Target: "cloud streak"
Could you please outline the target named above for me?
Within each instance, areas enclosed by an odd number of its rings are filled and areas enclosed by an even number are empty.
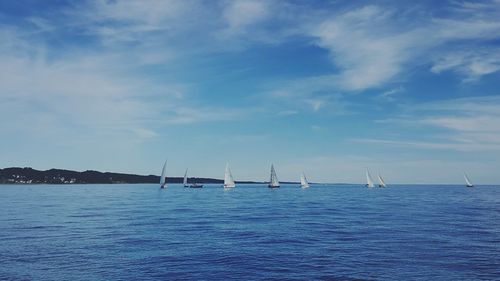
[[[411,147],[427,149],[452,150],[466,152],[476,151],[491,152],[500,152],[500,98],[496,96],[486,96],[482,97],[466,98],[443,101],[439,101],[414,105],[405,112],[405,116],[400,118],[394,118],[387,120],[379,120],[378,124],[392,124],[402,126],[403,130],[413,130],[417,128],[432,129],[438,129],[440,134],[435,136],[431,139],[424,140],[414,139],[410,140],[392,139],[355,139],[352,141],[392,146]],[[428,137],[429,133],[424,136]]]

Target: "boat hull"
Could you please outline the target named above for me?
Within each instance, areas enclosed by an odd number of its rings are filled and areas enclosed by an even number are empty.
[[[203,185],[190,185],[189,188],[203,188]]]
[[[277,185],[279,186],[272,185],[268,185],[268,188],[278,188],[281,186]]]

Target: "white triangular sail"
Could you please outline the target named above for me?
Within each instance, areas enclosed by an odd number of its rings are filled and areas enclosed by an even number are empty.
[[[384,180],[381,176],[382,175],[378,174],[379,186],[380,187],[385,187],[383,188],[387,187],[387,186]]]
[[[268,187],[274,188],[275,187],[279,187],[280,185],[279,181],[277,177],[276,172],[273,165],[271,165],[271,170],[270,181]]]
[[[224,188],[233,188],[236,186],[229,167],[229,164],[227,163],[225,168],[224,183]]]
[[[188,187],[187,176],[188,169],[186,169],[185,174],[183,179],[183,183],[184,187]]]
[[[472,187],[474,186],[470,181],[467,175],[464,173],[464,178],[466,182],[466,186],[468,187]]]
[[[372,178],[370,174],[368,169],[366,169],[366,178],[367,182],[366,186],[370,188],[374,187],[374,183]]]
[[[166,160],[163,166],[161,175],[160,180],[160,186],[161,188],[165,188],[167,187],[166,180],[166,170],[167,160]]]
[[[310,186],[308,182],[304,173],[302,173],[300,177],[300,183],[302,188],[306,188],[310,187]]]

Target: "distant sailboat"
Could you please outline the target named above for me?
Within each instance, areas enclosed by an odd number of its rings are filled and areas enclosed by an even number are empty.
[[[203,188],[203,184],[202,184],[201,184],[194,183],[188,186],[191,188]]]
[[[189,187],[187,180],[187,175],[188,169],[186,169],[185,174],[183,180],[183,186],[185,187]]]
[[[308,182],[304,173],[302,173],[300,177],[300,180],[301,188],[309,188],[310,186]]]
[[[369,188],[370,188],[374,187],[374,183],[372,178],[370,174],[368,169],[366,169],[366,178],[367,182],[366,186]]]
[[[280,187],[280,183],[279,182],[273,165],[271,165],[271,170],[270,181],[268,185],[269,188],[278,188]]]
[[[378,174],[379,185],[377,186],[382,187],[384,188],[387,187],[387,186],[384,180],[381,176],[382,175]]]
[[[470,181],[467,175],[464,173],[464,178],[466,182],[466,187],[474,187],[474,186]]]
[[[229,165],[227,162],[225,169],[224,182],[223,187],[226,188],[233,188],[236,186],[232,175],[231,172],[230,167],[229,169]]]
[[[163,166],[163,167],[160,179],[160,188],[162,188],[162,189],[167,187],[166,180],[166,170],[167,160],[166,160]]]
[[[187,187],[188,186],[190,188],[203,188],[203,184],[200,184],[196,183],[196,178],[194,178],[194,183],[193,183],[189,185],[187,185],[187,176],[185,176],[185,185],[183,186]]]

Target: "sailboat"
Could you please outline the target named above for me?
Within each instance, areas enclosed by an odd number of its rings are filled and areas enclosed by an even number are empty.
[[[271,170],[270,181],[268,185],[269,188],[279,188],[280,186],[280,184],[277,177],[273,164],[271,166]]]
[[[185,187],[189,187],[187,180],[187,175],[188,169],[186,169],[185,174],[183,180],[183,186]]]
[[[163,166],[163,167],[160,179],[160,188],[162,188],[162,189],[167,187],[166,180],[166,170],[167,160],[166,160]]]
[[[374,183],[372,178],[370,174],[368,169],[366,169],[366,178],[367,182],[366,186],[369,188],[370,188],[374,187]]]
[[[188,186],[191,188],[202,188],[203,186],[203,184],[199,184],[195,182],[196,183],[194,183]]]
[[[196,183],[196,177],[195,180],[194,178],[195,182],[187,186],[189,186],[189,188],[203,188],[203,184],[200,184]],[[186,179],[186,186],[187,184],[187,177]]]
[[[474,187],[474,186],[470,181],[467,175],[466,174],[465,172],[464,174],[464,178],[466,182],[466,187]]]
[[[379,185],[378,186],[383,188],[387,187],[387,186],[384,180],[381,176],[382,175],[378,174]]]
[[[302,173],[300,177],[300,182],[301,188],[309,188],[310,186],[308,182],[304,173]]]
[[[226,163],[224,179],[224,182],[223,187],[226,188],[233,188],[236,186],[228,163]]]

